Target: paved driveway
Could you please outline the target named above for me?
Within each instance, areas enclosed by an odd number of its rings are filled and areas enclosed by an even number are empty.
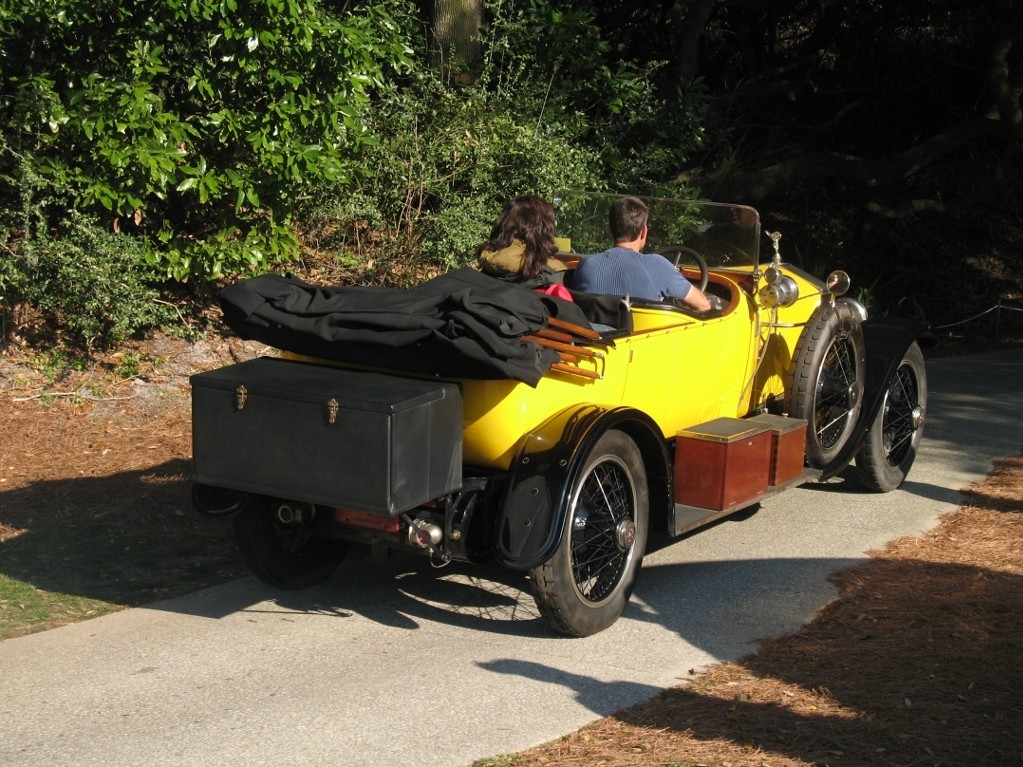
[[[0,643],[0,765],[44,767],[63,765],[218,767],[361,765],[464,767],[476,759],[548,741],[687,678],[690,670],[718,660],[733,660],[754,649],[756,638],[794,630],[834,595],[827,574],[863,559],[865,551],[901,535],[921,533],[959,502],[958,489],[988,473],[991,459],[1020,452],[1022,350],[929,362],[930,414],[923,451],[905,487],[888,495],[861,494],[836,482],[799,488],[765,502],[758,511],[656,549],[647,558],[633,602],[615,627],[587,639],[556,638],[547,631],[517,575],[494,568],[452,567],[435,571],[417,560],[347,563],[330,582],[309,591],[288,594],[245,579],[162,603]]]

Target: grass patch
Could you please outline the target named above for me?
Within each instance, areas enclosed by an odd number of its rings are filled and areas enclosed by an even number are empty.
[[[85,620],[121,609],[122,606],[96,599],[40,589],[29,583],[0,574],[0,640],[37,632]]]
[[[4,564],[0,579],[0,640],[44,630],[167,598],[223,580],[216,567],[207,564],[200,546],[187,539],[160,540],[138,532],[81,528],[21,533],[0,543],[0,559]]]

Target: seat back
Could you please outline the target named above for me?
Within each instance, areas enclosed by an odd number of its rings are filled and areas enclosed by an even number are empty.
[[[601,332],[602,338],[614,338],[630,334],[633,329],[632,315],[628,304],[621,295],[601,294],[570,290],[574,301],[581,309],[591,324],[613,329]]]

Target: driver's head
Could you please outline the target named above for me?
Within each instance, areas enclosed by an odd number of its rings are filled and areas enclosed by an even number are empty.
[[[609,208],[609,231],[614,243],[631,242],[639,239],[648,220],[648,208],[642,200],[633,196],[624,196],[615,200]]]

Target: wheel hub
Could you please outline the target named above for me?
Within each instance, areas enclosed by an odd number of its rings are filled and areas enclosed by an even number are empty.
[[[917,430],[923,426],[924,416],[922,408],[918,405],[912,409],[911,418],[911,424],[913,431]]]
[[[636,527],[635,522],[631,519],[624,519],[617,524],[615,532],[615,542],[619,550],[623,552],[628,550],[635,543],[636,537]]]
[[[848,386],[846,392],[846,400],[848,408],[851,410],[857,405],[859,397],[859,391],[856,381],[851,381]]]

